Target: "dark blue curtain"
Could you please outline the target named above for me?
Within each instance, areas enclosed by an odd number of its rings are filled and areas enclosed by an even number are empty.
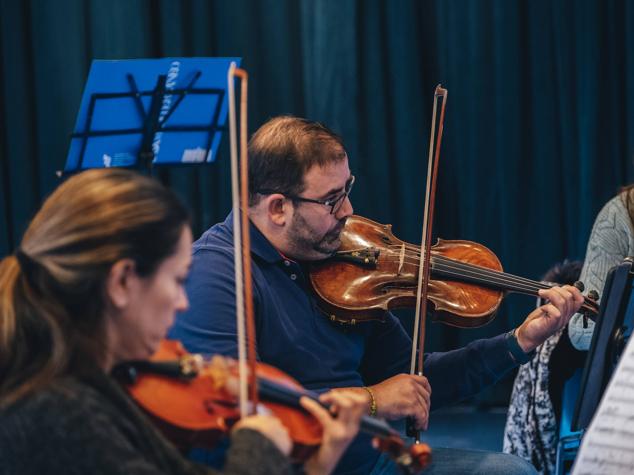
[[[485,244],[497,254],[507,271],[536,279],[555,262],[567,258],[582,258],[591,224],[601,205],[633,178],[634,138],[634,2],[615,0],[438,0],[434,1],[274,0],[247,1],[169,0],[0,0],[0,256],[11,251],[18,243],[26,225],[44,197],[58,184],[55,171],[62,168],[88,68],[92,59],[179,56],[241,56],[250,75],[250,131],[254,131],[266,118],[286,112],[323,121],[344,136],[357,182],[352,198],[357,213],[393,224],[396,235],[411,242],[419,239],[433,89],[440,82],[449,92],[437,203],[436,235],[451,239],[469,239]],[[226,153],[215,166],[167,172],[162,178],[183,195],[194,211],[196,233],[223,217],[229,206],[228,166]],[[519,322],[533,304],[532,298],[509,296],[496,322],[478,331],[457,331],[437,326],[431,330],[429,348],[447,348],[479,336],[494,334]]]

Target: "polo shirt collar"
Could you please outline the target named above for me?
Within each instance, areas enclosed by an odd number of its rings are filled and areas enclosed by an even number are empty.
[[[250,228],[251,249],[251,253],[268,263],[273,264],[284,260],[284,258],[280,253],[250,220],[249,230]],[[231,211],[226,218],[224,224],[231,232],[232,237],[233,235],[233,211]]]

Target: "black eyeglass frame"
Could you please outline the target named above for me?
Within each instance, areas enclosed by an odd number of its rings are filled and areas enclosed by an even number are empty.
[[[259,194],[281,194],[293,201],[319,204],[331,207],[330,214],[334,214],[338,212],[345,200],[349,195],[355,182],[355,176],[351,175],[345,186],[344,192],[340,195],[334,198],[325,200],[312,199],[280,192],[275,190],[264,189],[256,191]]]

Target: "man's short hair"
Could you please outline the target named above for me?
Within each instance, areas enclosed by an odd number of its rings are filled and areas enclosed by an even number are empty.
[[[287,195],[296,196],[305,190],[304,177],[307,171],[315,165],[322,166],[344,160],[347,156],[341,137],[320,123],[291,116],[279,116],[270,120],[260,127],[251,138],[248,145],[249,163],[249,206],[255,206],[262,196],[259,192],[265,190],[278,192]]]

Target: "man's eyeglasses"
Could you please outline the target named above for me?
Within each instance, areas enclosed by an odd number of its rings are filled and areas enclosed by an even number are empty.
[[[303,202],[320,204],[331,208],[330,210],[330,214],[336,214],[341,208],[346,198],[349,196],[356,178],[353,174],[346,183],[344,190],[341,194],[333,198],[322,200],[312,199],[299,196],[282,193],[288,199],[298,202]],[[264,189],[257,192],[261,194],[271,194],[280,193],[274,190]]]

